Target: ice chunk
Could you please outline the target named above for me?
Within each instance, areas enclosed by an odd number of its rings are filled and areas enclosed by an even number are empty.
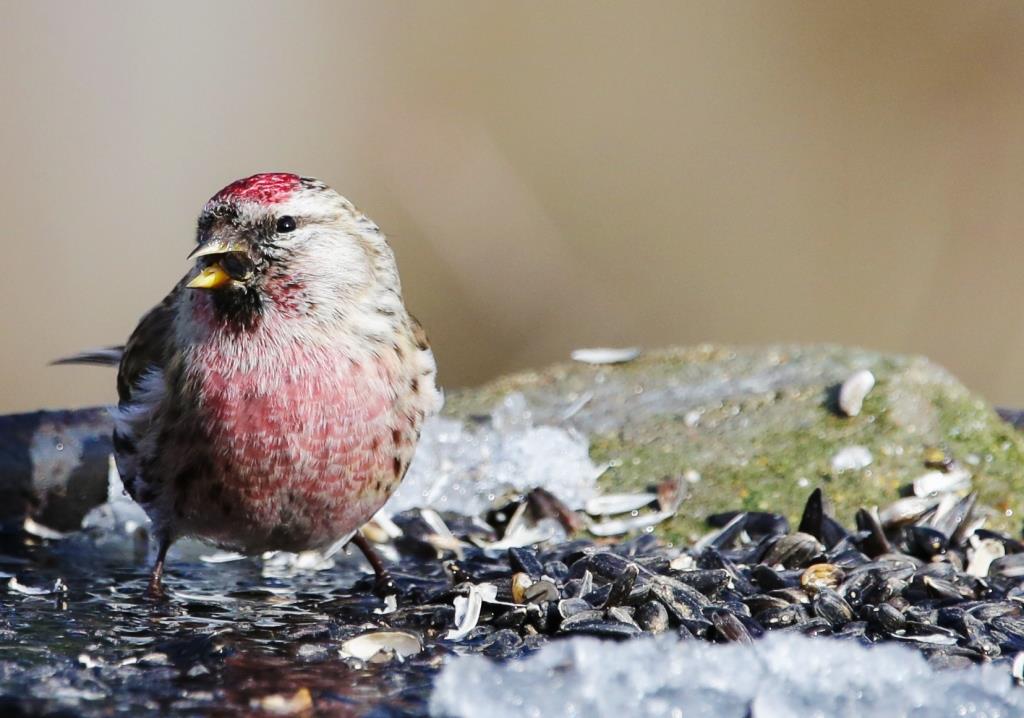
[[[8,585],[8,590],[12,592],[30,596],[44,596],[67,593],[67,586],[62,579],[58,578],[51,586],[31,586],[23,584],[15,577],[9,580]]]
[[[97,529],[101,535],[129,536],[139,527],[148,527],[150,521],[144,510],[127,494],[116,466],[113,456],[109,456],[107,503],[93,509],[83,518],[82,529]]]
[[[469,427],[458,421],[439,416],[427,422],[409,472],[398,490],[385,507],[387,513],[394,514],[411,508],[426,507],[472,515],[485,511],[496,498],[507,492],[522,492],[543,486],[572,508],[580,508],[595,492],[596,478],[604,471],[590,460],[588,440],[576,432],[555,426],[534,426],[531,413],[522,394],[514,393],[504,399],[494,412],[488,425]]]
[[[869,715],[890,718],[961,717],[997,718],[1021,715],[1024,710],[1024,690],[1012,686],[1009,665],[976,667],[958,671],[934,671],[917,651],[893,644],[865,647],[854,642],[805,637],[797,634],[772,634],[752,645],[713,645],[666,636],[615,643],[582,636],[551,643],[526,659],[500,665],[480,656],[455,657],[440,673],[430,704],[431,715],[452,718],[486,715],[490,718],[575,715],[596,718],[646,717],[785,718],[800,716],[851,718]]]

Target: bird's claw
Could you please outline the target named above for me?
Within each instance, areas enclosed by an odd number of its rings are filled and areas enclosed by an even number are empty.
[[[373,591],[374,595],[382,599],[392,595],[397,599],[398,593],[398,586],[390,574],[386,572],[376,575],[373,587]]]
[[[145,599],[152,601],[161,602],[167,600],[167,594],[161,581],[152,581],[151,579],[144,594]]]

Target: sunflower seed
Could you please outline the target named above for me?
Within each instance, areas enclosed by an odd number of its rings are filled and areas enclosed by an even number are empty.
[[[864,400],[875,384],[875,376],[868,370],[860,370],[849,376],[840,386],[838,398],[838,405],[841,412],[849,417],[857,416],[861,411]]]

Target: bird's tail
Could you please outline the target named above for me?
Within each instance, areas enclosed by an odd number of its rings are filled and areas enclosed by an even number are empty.
[[[88,350],[72,355],[54,360],[49,364],[54,365],[82,364],[106,366],[118,366],[124,351],[124,346],[112,346],[110,347]]]

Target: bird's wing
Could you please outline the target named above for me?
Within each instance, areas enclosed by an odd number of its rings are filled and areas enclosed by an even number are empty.
[[[122,405],[132,402],[133,393],[137,388],[143,375],[154,367],[162,369],[165,363],[168,351],[169,339],[173,324],[174,300],[181,287],[176,287],[162,302],[151,310],[143,317],[125,345],[120,361],[117,382],[119,399]]]

